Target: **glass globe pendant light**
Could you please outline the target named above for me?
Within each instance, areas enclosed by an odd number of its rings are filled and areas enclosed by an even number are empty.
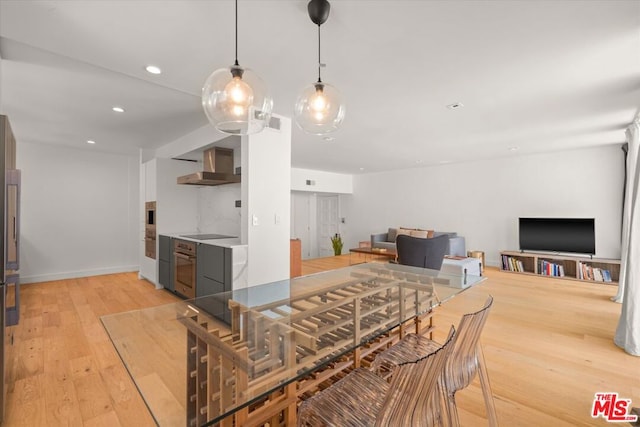
[[[310,0],[308,4],[308,11],[311,21],[318,25],[318,81],[304,88],[298,97],[294,109],[294,117],[297,124],[302,130],[311,134],[322,135],[337,131],[344,119],[346,107],[338,90],[333,86],[322,81],[320,69],[323,65],[320,58],[321,46],[320,27],[328,18],[331,4],[326,0]]]
[[[224,133],[238,135],[245,135],[257,133],[263,130],[270,120],[273,107],[273,101],[269,94],[266,86],[260,77],[251,70],[240,66],[238,62],[238,13],[237,0],[235,0],[235,60],[234,65],[214,71],[207,79],[202,90],[202,105],[208,119],[215,128]]]

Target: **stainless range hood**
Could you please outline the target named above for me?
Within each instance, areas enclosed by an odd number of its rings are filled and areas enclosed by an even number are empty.
[[[194,185],[205,185],[212,186],[235,183],[241,182],[241,176],[233,173],[234,169],[234,153],[233,149],[214,147],[205,151],[203,155],[204,171],[178,177],[177,184]]]

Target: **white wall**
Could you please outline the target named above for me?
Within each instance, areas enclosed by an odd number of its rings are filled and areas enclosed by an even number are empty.
[[[198,186],[176,184],[179,176],[190,174],[199,170],[198,164],[192,162],[169,159],[157,158],[156,187],[157,198],[156,213],[158,233],[173,233],[186,231],[191,232],[195,230],[197,225]]]
[[[291,119],[280,116],[282,129],[278,130],[267,128],[258,134],[242,137],[242,181],[241,185],[242,201],[241,215],[245,218],[241,225],[241,242],[248,245],[248,285],[251,286],[289,278],[290,236],[291,140]],[[257,226],[253,221],[254,216],[257,221]]]
[[[4,86],[2,83],[2,75],[3,61],[1,55],[0,57],[0,114],[4,114],[2,99],[2,87]]]
[[[21,282],[27,283],[125,271],[135,271],[138,267],[138,214],[139,163],[138,158],[41,144],[33,144],[19,141],[17,152],[17,163],[22,172],[21,249]]]
[[[498,265],[500,250],[518,250],[517,218],[526,216],[555,217],[594,217],[596,232],[596,257],[620,258],[621,209],[624,168],[623,154],[619,145],[610,146],[457,164],[373,174],[358,175],[354,177],[354,195],[342,199],[342,209],[350,232],[345,248],[357,246],[357,240],[367,240],[372,233],[383,232],[390,227],[407,226],[444,231],[456,231],[466,238],[467,250],[483,250],[488,265]]]
[[[353,175],[336,173],[307,169],[291,168],[291,190],[295,191],[316,192],[351,194],[353,191]],[[308,185],[307,181],[312,181]]]

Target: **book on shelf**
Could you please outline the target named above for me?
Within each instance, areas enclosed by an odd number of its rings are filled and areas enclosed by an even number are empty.
[[[596,267],[596,268],[588,264],[578,261],[578,272],[577,277],[578,279],[596,281],[604,281],[604,277],[602,274],[602,269]]]
[[[601,269],[599,268],[593,268],[593,270],[594,280],[597,281],[603,282],[604,281]]]
[[[602,274],[604,283],[605,282],[612,282],[610,271],[606,269],[602,269]]]
[[[551,262],[544,260],[538,260],[538,270],[539,274],[548,276],[559,277],[564,277],[565,273],[564,272],[564,265]]]
[[[507,271],[518,272],[526,272],[523,262],[519,259],[505,255],[502,255],[502,266],[503,270]]]

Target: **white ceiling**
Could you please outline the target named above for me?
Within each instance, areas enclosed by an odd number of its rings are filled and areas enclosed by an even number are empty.
[[[339,88],[347,101],[347,117],[332,143],[293,128],[292,166],[349,173],[371,172],[625,142],[624,130],[640,110],[640,1],[399,1],[333,0],[330,18],[322,27],[323,80]],[[96,1],[0,1],[0,111],[9,116],[18,140],[122,153],[159,147],[208,123],[199,104],[201,86],[213,70],[232,64],[234,57],[233,0]],[[316,80],[317,30],[307,16],[305,0],[239,0],[239,62],[257,72],[270,87],[277,114],[291,116],[298,90]],[[164,73],[156,77],[143,71],[146,64],[160,65]],[[445,105],[461,101],[465,108],[450,111]],[[126,108],[124,115],[110,111],[115,104]],[[90,147],[86,139],[98,141]]]

